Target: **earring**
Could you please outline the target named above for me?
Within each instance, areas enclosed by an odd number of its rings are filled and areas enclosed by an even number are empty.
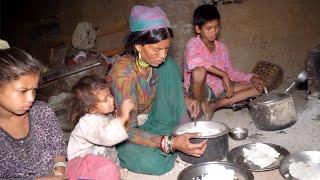
[[[162,58],[162,62],[165,62],[166,60],[166,58]]]
[[[141,61],[141,54],[142,53],[138,52],[138,60]]]
[[[141,54],[142,53],[138,52],[138,60],[137,61],[139,65],[140,66],[145,68],[149,66],[149,64],[143,60],[142,61]]]

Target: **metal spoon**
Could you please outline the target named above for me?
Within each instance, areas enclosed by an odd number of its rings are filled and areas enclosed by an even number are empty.
[[[268,91],[266,86],[265,85],[263,89],[265,94],[268,94]]]
[[[306,71],[304,69],[303,71],[299,73],[296,79],[285,91],[286,93],[292,89],[297,83],[302,83],[306,81],[308,77],[308,75]]]

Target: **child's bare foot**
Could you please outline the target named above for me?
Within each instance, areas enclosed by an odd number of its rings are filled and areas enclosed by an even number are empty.
[[[211,121],[215,110],[217,109],[217,106],[212,102],[203,102],[201,103],[203,114],[204,112],[205,121]]]
[[[128,173],[128,169],[124,168],[122,168],[121,167],[120,172],[121,179],[126,179]]]

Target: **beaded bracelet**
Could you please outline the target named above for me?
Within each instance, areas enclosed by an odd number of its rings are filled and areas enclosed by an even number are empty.
[[[164,152],[168,154],[169,152],[170,154],[170,150],[168,144],[169,144],[169,140],[168,136],[165,136],[164,139]]]
[[[168,154],[172,152],[174,152],[172,140],[172,136],[163,136],[161,137],[160,146],[160,150]]]
[[[168,140],[169,138],[168,145],[170,152],[174,152],[172,138],[174,137],[170,136],[169,135]]]
[[[62,161],[55,163],[53,167],[53,169],[57,168],[58,167],[64,167],[65,169],[66,165],[66,162]]]

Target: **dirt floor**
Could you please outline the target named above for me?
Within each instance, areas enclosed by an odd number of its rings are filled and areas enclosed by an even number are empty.
[[[235,127],[245,127],[249,129],[248,138],[242,141],[235,141],[229,137],[229,150],[240,145],[249,143],[258,142],[277,144],[287,149],[291,153],[306,150],[320,150],[320,100],[317,98],[311,98],[306,95],[307,91],[294,89],[290,93],[292,94],[297,114],[297,122],[292,126],[283,130],[273,131],[262,131],[257,129],[253,123],[251,115],[247,107],[237,111],[230,109],[221,109],[216,112],[213,118],[213,121],[219,121],[227,124],[230,128]],[[151,175],[138,174],[131,172],[126,173],[122,178],[124,180],[134,180],[138,179],[151,180],[175,180],[183,169],[191,164],[184,162],[178,158],[174,167],[173,170],[166,174],[161,176],[149,176]],[[279,180],[284,179],[281,175],[278,169],[268,171],[253,173],[255,180]],[[286,80],[276,91],[283,92],[294,79],[291,78]],[[64,122],[60,122],[65,129],[70,129],[69,124]],[[63,113],[57,113],[58,119],[66,119]],[[61,104],[59,98],[63,99],[64,95],[56,99],[56,104]],[[66,140],[70,134],[66,131]],[[55,107],[55,109],[59,109],[59,107]]]
[[[277,131],[262,131],[255,128],[249,110],[245,108],[235,112],[231,109],[222,109],[217,111],[213,117],[213,121],[220,121],[225,123],[231,128],[237,126],[249,128],[249,135],[247,139],[242,141],[234,141],[229,136],[229,150],[237,146],[248,143],[256,142],[273,143],[284,147],[292,153],[304,150],[320,150],[320,130],[319,132],[320,124],[320,100],[316,98],[312,98],[307,101],[306,90],[294,90],[290,92],[292,93],[298,117],[297,122],[289,128]],[[138,179],[155,180],[173,180],[177,179],[179,172],[189,165],[178,158],[172,171],[162,176],[154,176],[132,173],[134,172],[128,172],[126,176],[123,177],[124,180],[134,180]],[[284,179],[281,175],[278,169],[262,172],[253,172],[255,180],[277,180]],[[285,83],[275,91],[283,92],[288,83]]]

